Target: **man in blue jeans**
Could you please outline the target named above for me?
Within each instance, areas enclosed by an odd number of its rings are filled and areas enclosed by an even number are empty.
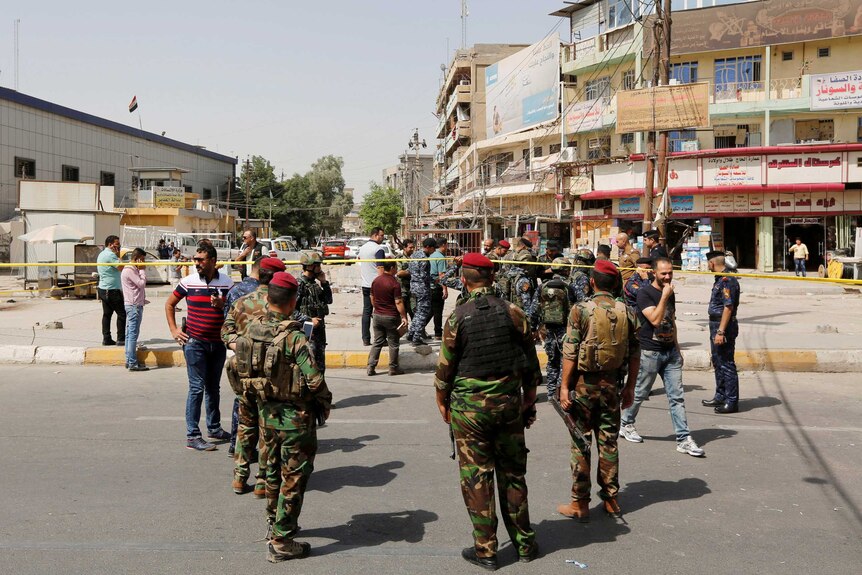
[[[640,365],[635,390],[634,403],[622,412],[620,433],[626,440],[636,443],[644,442],[635,427],[635,420],[641,405],[647,398],[657,376],[661,376],[665,388],[677,442],[677,451],[701,458],[705,453],[690,436],[685,409],[682,379],[683,360],[679,348],[675,320],[675,298],[672,285],[673,271],[671,260],[665,257],[658,257],[653,260],[654,281],[644,285],[637,291],[637,311],[641,325],[638,336],[641,348]]]
[[[220,333],[224,318],[223,311],[226,295],[234,283],[227,274],[219,273],[216,268],[217,254],[212,244],[200,243],[193,259],[197,272],[182,279],[168,299],[165,306],[167,320],[173,339],[183,346],[189,380],[189,390],[186,407],[187,448],[200,451],[210,451],[216,449],[215,445],[203,440],[199,426],[202,402],[206,399],[206,421],[209,438],[218,441],[228,441],[231,435],[222,429],[219,405],[220,393],[220,379],[227,351],[221,340]],[[183,297],[187,299],[188,312],[185,332],[177,326],[175,316],[176,306]]]

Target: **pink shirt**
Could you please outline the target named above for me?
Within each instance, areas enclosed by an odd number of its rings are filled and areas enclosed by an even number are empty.
[[[121,273],[121,283],[124,301],[126,305],[142,306],[148,303],[145,298],[146,272],[144,269],[138,269],[132,265],[126,265]]]

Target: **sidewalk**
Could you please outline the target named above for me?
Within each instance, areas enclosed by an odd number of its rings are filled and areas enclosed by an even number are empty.
[[[845,292],[844,287],[822,283],[789,282],[776,279],[749,279],[742,282],[742,297],[738,316],[740,327],[736,356],[740,370],[777,371],[862,372],[862,345],[858,341],[862,326],[862,295]],[[4,296],[0,301],[0,363],[42,363],[123,365],[124,356],[122,348],[101,346],[101,304],[95,300],[37,298]],[[327,321],[328,348],[327,368],[360,367],[365,365],[368,349],[362,346],[359,331],[362,303],[357,287],[358,266],[327,268],[337,293]],[[709,369],[708,321],[706,311],[712,276],[681,276],[676,282],[679,337],[688,369]],[[171,289],[167,286],[148,286],[148,298],[152,303],[146,307],[142,324],[139,357],[150,366],[184,366],[183,353],[168,334],[163,305]],[[433,341],[425,356],[405,342],[402,346],[402,367],[414,370],[434,370],[439,344]],[[445,317],[454,307],[454,294],[447,302]],[[51,322],[62,322],[62,329],[52,329]],[[379,367],[385,367],[386,350]],[[539,354],[544,364],[544,351],[539,347]]]

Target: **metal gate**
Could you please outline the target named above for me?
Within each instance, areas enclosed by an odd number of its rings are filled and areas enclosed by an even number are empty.
[[[421,245],[422,240],[429,237],[438,238],[446,238],[448,242],[448,256],[459,256],[469,252],[481,252],[483,238],[481,229],[462,229],[436,228],[434,229],[426,229],[408,230],[409,236],[417,241],[417,246]]]

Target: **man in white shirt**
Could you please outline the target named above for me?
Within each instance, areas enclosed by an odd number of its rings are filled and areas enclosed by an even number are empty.
[[[798,276],[806,277],[806,262],[809,257],[809,252],[807,246],[802,242],[800,238],[795,238],[795,244],[790,247],[788,251],[793,254],[794,260],[795,275]]]
[[[370,239],[358,250],[359,267],[362,281],[363,309],[361,325],[361,333],[364,346],[371,346],[370,328],[373,308],[371,302],[371,285],[377,276],[377,262],[361,260],[368,260],[383,259],[385,254],[380,245],[384,238],[384,232],[382,228],[376,227],[371,230]]]

